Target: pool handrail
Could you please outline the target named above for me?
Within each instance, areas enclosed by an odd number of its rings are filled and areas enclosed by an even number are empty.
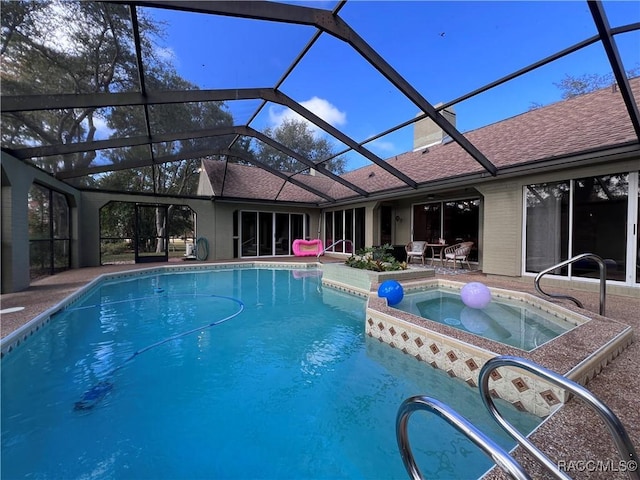
[[[464,417],[447,405],[433,398],[426,396],[414,396],[407,399],[401,404],[396,417],[396,434],[398,445],[404,465],[411,478],[415,480],[420,480],[424,479],[412,453],[408,437],[407,428],[410,415],[417,410],[427,410],[435,413],[441,418],[445,420],[468,438],[513,478],[520,480],[530,480],[531,478],[521,465],[496,443],[478,429]]]
[[[480,371],[479,378],[479,386],[483,402],[496,421],[526,450],[544,466],[548,472],[557,478],[570,479],[564,472],[516,429],[500,414],[493,401],[488,385],[491,374],[494,370],[502,366],[510,366],[519,368],[534,374],[553,384],[566,390],[582,400],[600,415],[610,432],[622,460],[628,465],[637,464],[638,456],[627,432],[618,417],[601,401],[587,389],[581,385],[565,377],[523,358],[511,356],[498,356],[487,361]],[[627,469],[628,477],[633,480],[640,480],[640,471]]]
[[[324,254],[324,253],[338,244],[344,242],[344,243],[349,242],[351,243],[351,240],[347,239],[340,239],[338,240],[337,240],[330,245],[326,247],[320,252],[317,254],[317,258],[318,258]]]
[[[535,278],[534,284],[536,291],[541,294],[550,297],[558,299],[566,299],[572,301],[580,308],[584,308],[582,303],[577,299],[569,295],[555,294],[551,294],[543,291],[540,286],[540,281],[543,276],[559,268],[576,262],[576,261],[588,258],[594,260],[598,263],[600,272],[600,301],[599,314],[605,317],[606,291],[606,265],[604,261],[600,256],[590,253],[583,253],[566,260],[544,270],[538,273]]]
[[[508,433],[554,477],[564,480],[572,479],[563,471],[504,418],[496,408],[488,386],[493,370],[503,366],[510,366],[519,368],[534,374],[557,386],[563,388],[582,400],[600,415],[610,432],[622,460],[627,466],[626,472],[631,480],[640,480],[640,473],[637,469],[638,456],[627,432],[617,416],[601,401],[587,389],[581,385],[566,378],[531,361],[519,357],[509,356],[497,356],[486,362],[479,374],[479,388],[484,405],[504,430]],[[403,462],[411,478],[415,480],[423,479],[410,447],[407,430],[409,416],[415,411],[420,409],[434,412],[454,426],[491,457],[498,466],[505,470],[514,479],[530,479],[529,475],[513,457],[487,437],[465,418],[458,414],[448,405],[426,396],[414,396],[407,399],[401,404],[396,417],[396,437]]]

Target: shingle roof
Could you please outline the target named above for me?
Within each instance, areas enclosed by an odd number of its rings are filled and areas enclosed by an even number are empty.
[[[638,141],[621,95],[615,87],[609,87],[533,110],[511,118],[465,133],[466,137],[498,168],[498,176],[501,169],[529,163],[541,164],[548,160]],[[429,147],[427,151],[410,152],[388,159],[389,163],[413,179],[419,184],[480,173],[485,170],[456,143],[452,142]],[[254,197],[302,202],[323,203],[324,200],[290,183],[281,191],[283,180],[259,168],[230,164],[226,176],[224,196],[248,196],[244,188],[249,188]],[[371,193],[407,188],[403,182],[376,165],[371,165],[343,174],[343,178]],[[353,191],[319,174],[315,176],[297,174],[295,178],[337,199],[347,199],[355,195]],[[629,80],[635,98],[640,98],[640,77]],[[216,194],[220,192],[219,178],[208,174]]]
[[[261,168],[240,164],[208,159],[203,161],[203,166],[211,184],[214,196],[220,196],[261,200],[268,199],[289,202],[322,203],[325,199],[303,188],[285,180]],[[320,192],[327,192],[333,181],[324,176],[302,175],[296,175],[295,179]]]

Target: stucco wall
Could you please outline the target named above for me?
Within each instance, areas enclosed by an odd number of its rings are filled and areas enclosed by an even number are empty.
[[[189,199],[174,197],[146,195],[104,193],[99,192],[82,192],[82,201],[79,209],[80,227],[79,238],[83,238],[83,247],[80,253],[81,266],[98,266],[100,262],[100,209],[111,201],[168,205],[172,204],[189,206],[196,214],[197,223],[196,227],[197,235],[206,238],[209,242],[209,258],[211,259],[214,243],[210,240],[215,238],[215,210],[212,202],[207,199]]]
[[[79,266],[78,241],[78,208],[80,193],[75,189],[7,154],[2,152],[0,158],[0,162],[2,173],[2,193],[1,266],[1,293],[15,292],[28,288],[30,283],[29,235],[28,218],[28,197],[31,186],[35,182],[62,193],[66,195],[70,208],[71,233],[70,252],[72,269]]]

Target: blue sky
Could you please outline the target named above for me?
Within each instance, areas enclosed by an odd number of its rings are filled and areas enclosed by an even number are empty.
[[[586,1],[519,2],[351,1],[341,10],[340,15],[361,37],[375,49],[432,104],[451,101],[466,93],[594,35],[596,30]],[[180,75],[202,88],[273,87],[315,32],[311,27],[148,9],[144,10],[165,23],[164,53],[172,58]],[[349,46],[324,33],[282,85],[281,90],[359,142],[415,116],[419,110]],[[464,132],[525,112],[534,104],[547,104],[560,100],[560,90],[554,85],[566,75],[607,74],[611,72],[603,48],[597,44],[476,97],[456,105],[457,128]],[[366,145],[385,159],[412,149],[412,131],[410,127]],[[640,21],[640,1],[605,1],[604,5],[611,27]],[[640,68],[640,31],[615,36],[626,69]],[[251,125],[258,130],[275,125],[291,114],[277,105],[268,104]],[[259,101],[227,102],[238,124],[244,124],[259,105]],[[356,154],[348,154],[349,170],[368,163]],[[331,9],[334,2],[304,2],[315,8]]]

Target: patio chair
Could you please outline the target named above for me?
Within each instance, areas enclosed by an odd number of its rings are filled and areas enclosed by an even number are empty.
[[[405,248],[407,255],[407,263],[410,263],[412,257],[418,257],[422,260],[422,265],[424,265],[424,260],[427,248],[427,241],[415,241],[407,244]]]
[[[456,268],[456,262],[460,260],[461,268],[463,268],[463,261],[467,263],[468,268],[470,269],[468,258],[472,246],[474,242],[462,242],[449,246],[444,249],[444,256],[443,260],[445,268],[447,266],[449,261],[452,260],[454,268]]]

